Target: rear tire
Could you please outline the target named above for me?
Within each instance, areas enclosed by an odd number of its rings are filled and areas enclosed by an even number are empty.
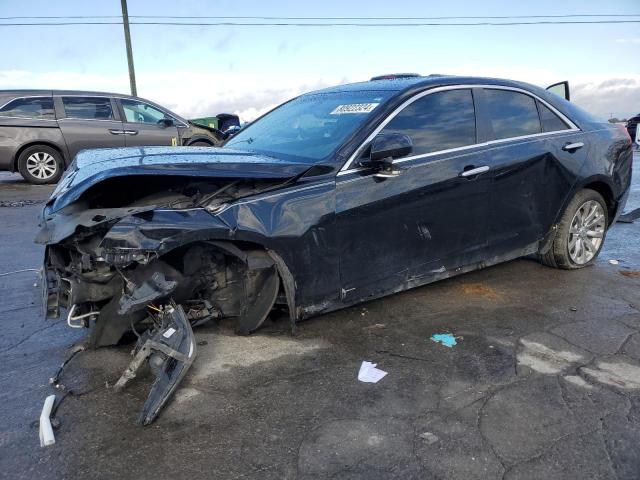
[[[550,249],[545,254],[539,254],[540,261],[547,266],[563,269],[579,269],[593,264],[601,250],[604,242],[608,225],[608,212],[606,202],[598,192],[588,189],[578,191],[569,203],[557,225],[556,234]]]
[[[19,172],[28,183],[39,185],[56,183],[62,175],[64,169],[64,165],[61,153],[51,147],[44,145],[35,145],[25,149],[20,155],[17,163]]]
[[[212,145],[204,141],[196,141],[189,145],[189,146],[202,147],[211,147]]]

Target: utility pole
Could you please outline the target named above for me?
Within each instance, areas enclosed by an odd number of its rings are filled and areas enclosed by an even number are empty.
[[[122,13],[126,47],[128,64],[129,76],[131,93],[133,96],[137,96],[137,92],[134,67],[130,33],[129,24],[129,20],[127,4],[127,0],[121,0]]]

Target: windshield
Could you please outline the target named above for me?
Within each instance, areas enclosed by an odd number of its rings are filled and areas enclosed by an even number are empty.
[[[365,120],[369,115],[395,92],[385,91],[357,91],[313,94],[301,96],[277,108],[241,131],[227,142],[225,146],[268,154],[290,155],[312,163],[327,156],[339,147]]]

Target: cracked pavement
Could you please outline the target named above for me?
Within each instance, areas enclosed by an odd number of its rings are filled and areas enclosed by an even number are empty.
[[[47,478],[340,479],[529,479],[635,479],[640,472],[640,276],[627,273],[640,270],[640,220],[633,224],[618,224],[609,232],[603,252],[594,266],[580,271],[553,270],[526,258],[301,322],[296,336],[290,335],[288,319],[273,316],[259,332],[246,338],[233,335],[233,324],[224,322],[197,328],[198,357],[171,401],[154,424],[142,428],[133,424],[150,386],[150,375],[139,378],[118,395],[104,385],[115,381],[129,361],[130,345],[80,353],[68,364],[60,381],[79,395],[66,397],[57,413],[56,445],[40,449],[36,421],[45,397],[53,391],[47,382],[85,333],[41,318],[37,273],[29,272],[0,276],[2,336],[0,340],[0,399],[4,411],[0,419],[0,477],[15,479]],[[16,175],[0,174],[0,258],[1,272],[40,267],[42,249],[33,243],[38,210],[52,188],[25,185]],[[389,374],[376,385],[357,382],[357,372],[363,359],[376,363]],[[448,332],[456,335],[458,344],[451,349],[430,340],[431,334]],[[640,181],[635,180],[628,209],[640,207]]]

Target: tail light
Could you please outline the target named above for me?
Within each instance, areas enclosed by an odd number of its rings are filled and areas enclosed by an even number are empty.
[[[629,143],[630,144],[634,143],[625,125],[616,123],[615,125],[626,137]]]

